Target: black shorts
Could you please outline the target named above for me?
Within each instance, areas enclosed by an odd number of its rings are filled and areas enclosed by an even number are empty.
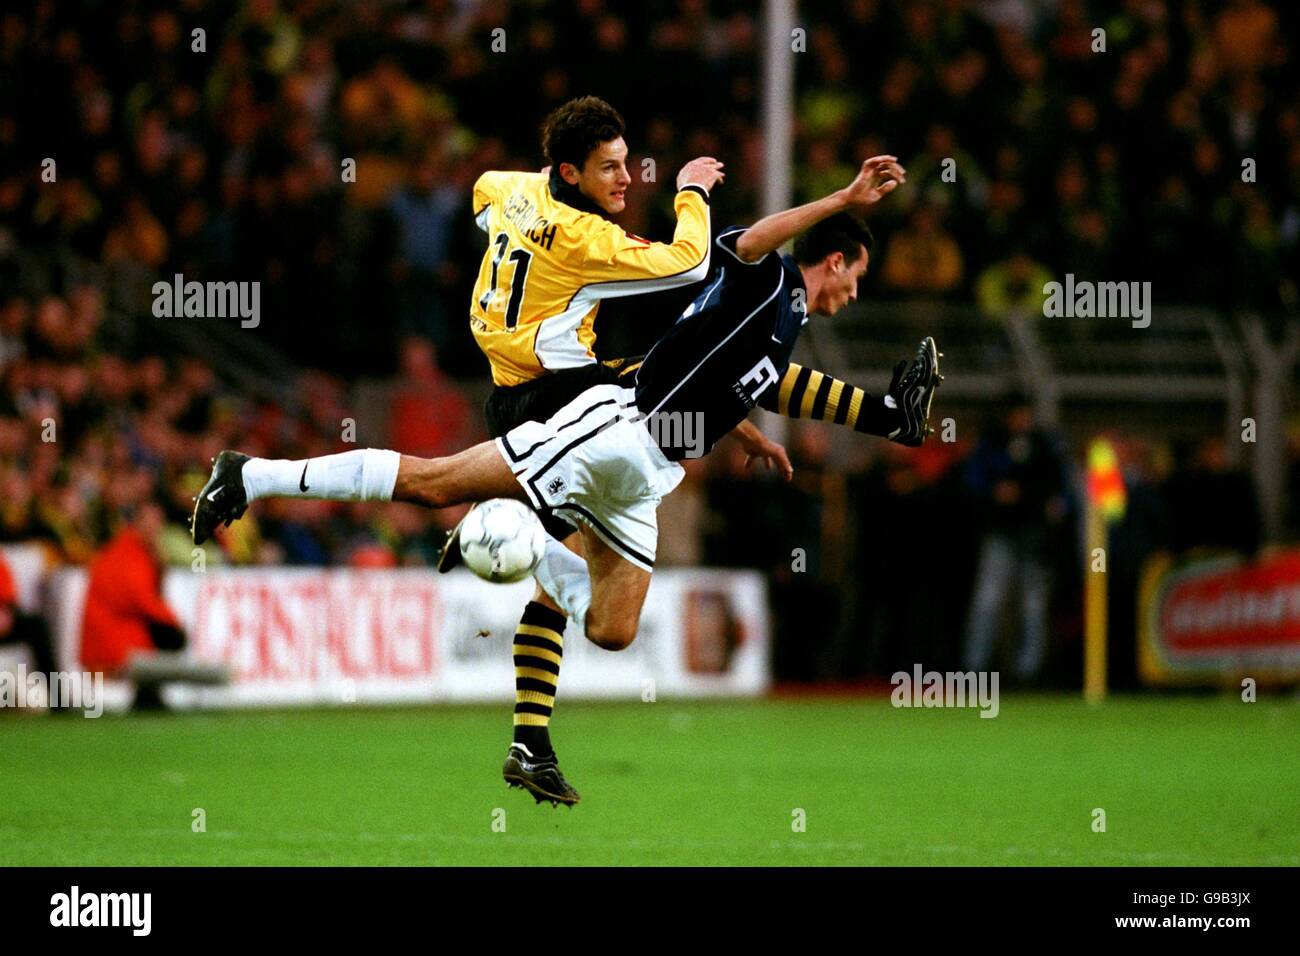
[[[608,364],[596,363],[551,373],[515,386],[496,386],[485,402],[485,417],[489,434],[494,440],[526,421],[545,421],[584,391],[598,385],[619,383],[620,375],[633,372],[640,362],[633,360],[624,360]],[[575,532],[574,525],[550,513],[539,512],[544,527],[556,540],[562,540]]]

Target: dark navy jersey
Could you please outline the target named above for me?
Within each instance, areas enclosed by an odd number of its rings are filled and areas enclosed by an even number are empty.
[[[788,366],[797,336],[806,321],[806,292],[801,273],[793,259],[773,251],[754,263],[744,262],[736,252],[736,243],[746,226],[725,228],[715,239],[713,267],[699,294],[650,350],[636,375],[636,400],[665,456],[672,460],[702,455],[742,421],[756,404],[773,407],[779,383]]]

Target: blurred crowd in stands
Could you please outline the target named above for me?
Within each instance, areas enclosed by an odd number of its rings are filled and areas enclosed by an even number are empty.
[[[217,0],[23,0],[0,11],[0,541],[44,539],[61,561],[87,563],[129,509],[151,499],[166,508],[162,560],[190,563],[185,521],[211,455],[225,446],[290,458],[379,443],[426,455],[453,451],[482,436],[481,417],[465,387],[487,371],[468,334],[464,310],[484,244],[470,217],[469,188],[484,168],[539,168],[538,125],[547,111],[575,94],[598,93],[625,113],[634,182],[623,226],[656,239],[671,233],[673,174],[692,155],[715,155],[728,165],[713,201],[715,225],[754,218],[763,175],[759,108],[762,38],[756,3],[652,2]],[[878,207],[879,253],[863,294],[968,300],[994,315],[1016,306],[1037,310],[1045,280],[1063,277],[1152,281],[1157,302],[1294,312],[1300,271],[1300,76],[1287,40],[1300,35],[1300,7],[1254,1],[1084,3],[847,0],[803,5],[796,91],[795,198],[810,199],[845,184],[862,157],[891,151],[909,168],[909,185]],[[778,614],[808,623],[779,665],[786,676],[855,675],[917,660],[917,642],[937,642],[926,664],[976,660],[995,635],[972,632],[967,604],[1018,621],[1025,680],[1052,664],[1039,634],[1078,631],[1076,456],[1009,407],[976,438],[911,450],[857,440],[848,467],[828,464],[829,429],[797,426],[789,437],[798,477],[788,486],[745,474],[734,447],[692,466],[686,484],[666,504],[665,562],[758,566],[772,573]],[[223,368],[111,330],[140,316],[115,276],[172,277],[261,282],[261,337],[302,368],[297,409],[253,397]],[[268,501],[210,552],[208,561],[427,565],[454,515],[366,505]],[[1155,545],[1255,547],[1236,518],[1182,541],[1209,501],[1250,516],[1254,495],[1213,441],[1174,450],[1133,440],[1122,451],[1133,488],[1124,546],[1141,555]],[[629,302],[601,313],[599,346],[609,357],[643,348],[673,315]],[[357,378],[392,380],[384,434],[346,435]],[[808,549],[808,573],[792,572],[791,548]]]
[[[624,222],[634,233],[662,235],[671,217],[671,178],[684,159],[701,154],[724,158],[729,178],[714,200],[718,224],[754,215],[763,174],[759,110],[762,28],[754,3],[681,0],[640,4],[362,0],[198,0],[59,3],[28,0],[0,14],[0,216],[10,240],[193,279],[230,278],[262,281],[266,335],[307,365],[344,372],[392,370],[397,338],[412,331],[432,337],[454,374],[481,373],[462,316],[482,245],[467,209],[472,181],[485,168],[539,168],[538,125],[548,110],[574,95],[595,91],[624,111],[635,178]],[[879,207],[884,253],[871,293],[974,298],[992,308],[1039,298],[1043,276],[1152,281],[1159,301],[1294,309],[1300,262],[1300,72],[1286,38],[1300,36],[1300,9],[1259,0],[1083,2],[846,0],[805,5],[797,19],[796,194],[806,200],[843,185],[863,157],[892,151],[909,167],[910,187]],[[56,160],[56,182],[38,176],[45,158]]]

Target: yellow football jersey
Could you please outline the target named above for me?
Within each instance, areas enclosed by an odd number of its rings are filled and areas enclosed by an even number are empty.
[[[497,385],[514,385],[557,370],[593,363],[594,323],[601,299],[662,290],[705,278],[709,264],[710,230],[707,196],[699,187],[688,186],[676,195],[677,226],[672,244],[651,242],[632,235],[598,215],[561,203],[551,195],[546,174],[490,171],[480,177],[474,187],[473,206],[478,225],[488,234],[489,243],[475,286],[470,311],[472,333],[491,364],[493,379]]]

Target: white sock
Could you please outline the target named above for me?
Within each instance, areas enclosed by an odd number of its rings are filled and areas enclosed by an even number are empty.
[[[546,593],[566,612],[567,616],[585,632],[585,617],[592,599],[592,586],[586,562],[548,534],[543,558],[535,572],[536,578]]]
[[[242,473],[247,499],[251,501],[270,496],[279,496],[348,501],[391,500],[400,462],[400,454],[395,451],[370,448],[301,460],[251,458],[244,466]]]

